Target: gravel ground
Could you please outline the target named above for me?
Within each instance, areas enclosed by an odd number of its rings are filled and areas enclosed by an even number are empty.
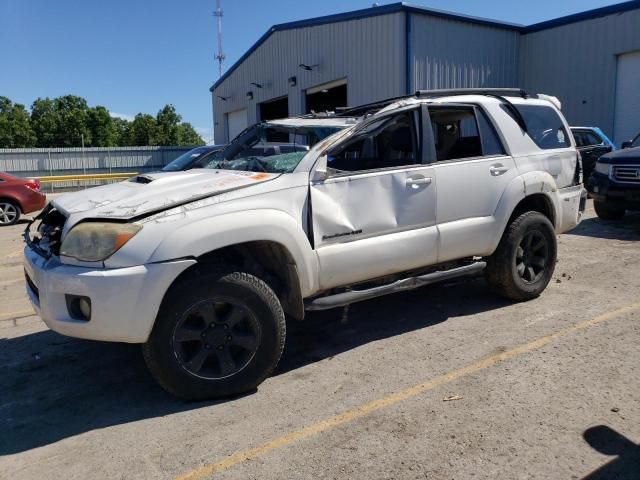
[[[250,395],[222,402],[182,403],[165,394],[148,376],[138,346],[92,342],[66,338],[48,330],[31,312],[23,287],[19,235],[25,224],[0,229],[0,478],[260,478],[394,479],[488,478],[640,478],[640,386],[637,367],[640,359],[640,274],[640,215],[628,215],[621,224],[598,221],[591,208],[579,228],[559,237],[559,262],[551,285],[539,299],[523,304],[513,304],[491,295],[482,279],[443,285],[390,296],[352,306],[345,323],[339,310],[309,315],[305,322],[290,324],[285,354],[275,375]]]

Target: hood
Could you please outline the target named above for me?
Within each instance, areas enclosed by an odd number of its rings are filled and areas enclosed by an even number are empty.
[[[53,206],[68,216],[83,213],[83,217],[128,219],[158,212],[180,205],[233,190],[250,187],[277,177],[279,174],[218,170],[199,169],[182,172],[162,172],[140,175],[123,182],[93,188],[61,196],[52,202]]]
[[[604,155],[599,159],[602,163],[617,164],[622,164],[629,163],[636,164],[636,163],[640,164],[640,147],[633,148],[623,149],[608,153]]]

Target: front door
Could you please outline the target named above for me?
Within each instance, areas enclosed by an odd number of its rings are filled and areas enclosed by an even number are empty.
[[[437,256],[438,235],[436,224],[436,193],[433,167],[422,164],[421,110],[409,110],[380,118],[366,125],[358,132],[330,151],[327,157],[327,177],[311,183],[311,199],[314,242],[320,265],[320,286],[324,289],[351,284],[435,263]]]

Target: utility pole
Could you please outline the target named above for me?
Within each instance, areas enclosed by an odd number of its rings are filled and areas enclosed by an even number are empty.
[[[223,12],[221,6],[221,0],[216,0],[216,9],[213,14],[217,19],[217,34],[218,52],[215,56],[215,58],[218,62],[219,70],[219,77],[223,76],[222,75],[223,67],[223,63],[226,57],[223,51],[222,42],[222,22]]]

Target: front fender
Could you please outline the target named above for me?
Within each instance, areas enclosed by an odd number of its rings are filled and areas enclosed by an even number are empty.
[[[264,209],[255,209],[203,218],[179,227],[164,238],[150,257],[149,262],[159,262],[178,258],[197,257],[219,249],[237,244],[255,241],[271,241],[282,245],[291,255],[297,266],[302,296],[307,296],[317,290],[318,268],[317,256],[312,249],[308,239],[301,227],[292,217],[281,211]]]

